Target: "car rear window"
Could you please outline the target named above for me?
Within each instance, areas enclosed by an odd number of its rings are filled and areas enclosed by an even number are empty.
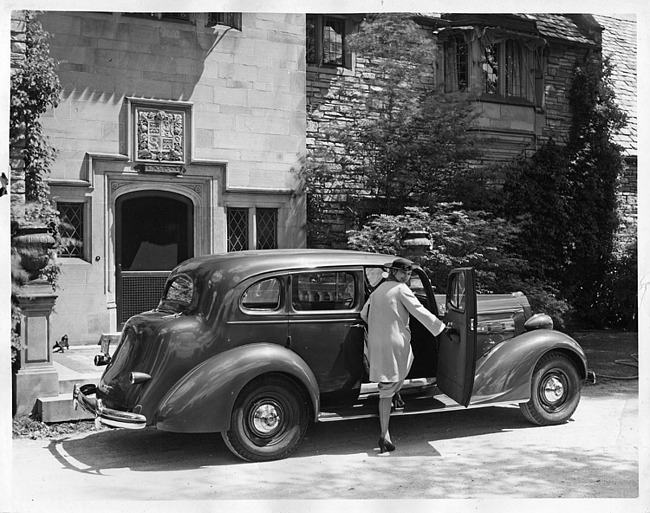
[[[179,312],[185,311],[191,304],[194,293],[194,286],[193,282],[188,276],[182,275],[178,275],[169,282],[158,308],[160,310]]]

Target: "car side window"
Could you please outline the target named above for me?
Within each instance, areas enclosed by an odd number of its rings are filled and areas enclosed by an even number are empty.
[[[255,283],[246,289],[241,298],[241,305],[243,309],[257,311],[273,311],[279,309],[281,304],[281,293],[282,285],[280,279],[276,278],[270,278]]]
[[[466,294],[465,273],[455,273],[452,277],[448,287],[447,296],[447,302],[451,307],[460,312],[465,312]]]
[[[292,304],[295,311],[329,310],[340,310],[351,309],[356,302],[357,292],[353,273],[344,271],[336,271],[332,272],[321,272],[299,273],[292,276]]]

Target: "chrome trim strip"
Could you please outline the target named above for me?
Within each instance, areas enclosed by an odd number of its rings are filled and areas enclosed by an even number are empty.
[[[300,323],[343,323],[348,322],[352,323],[360,321],[359,320],[358,316],[353,318],[335,319],[291,319],[291,324]],[[227,321],[227,325],[244,325],[248,324],[252,325],[265,324],[288,324],[290,320],[286,319],[280,320],[255,320],[233,321]]]
[[[279,320],[256,320],[234,321],[227,321],[226,324],[229,325],[234,325],[257,324],[288,324],[289,320],[286,318]]]
[[[310,323],[352,323],[359,322],[359,318],[348,318],[346,319],[292,319],[291,324]]]

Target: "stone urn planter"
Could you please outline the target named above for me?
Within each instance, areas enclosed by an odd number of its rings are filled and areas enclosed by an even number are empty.
[[[431,248],[431,241],[428,232],[421,230],[409,230],[404,236],[401,243],[404,248],[405,256],[408,258],[414,258],[424,256]]]
[[[34,280],[38,278],[42,269],[46,267],[50,259],[49,250],[54,247],[56,241],[45,225],[28,225],[19,227],[12,238],[12,244],[20,257],[20,262],[21,266],[27,273],[30,280]]]

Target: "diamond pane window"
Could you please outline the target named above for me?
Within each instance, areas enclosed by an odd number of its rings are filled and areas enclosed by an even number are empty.
[[[57,254],[61,257],[70,257],[83,258],[83,245],[84,221],[83,219],[84,203],[69,203],[57,202],[57,208],[60,214],[61,225],[60,228],[62,242]]]
[[[228,247],[228,251],[240,251],[249,249],[248,232],[248,208],[228,208],[227,213]]]
[[[278,247],[277,242],[277,209],[269,208],[258,208],[256,211],[256,215],[257,249],[275,249]]]

